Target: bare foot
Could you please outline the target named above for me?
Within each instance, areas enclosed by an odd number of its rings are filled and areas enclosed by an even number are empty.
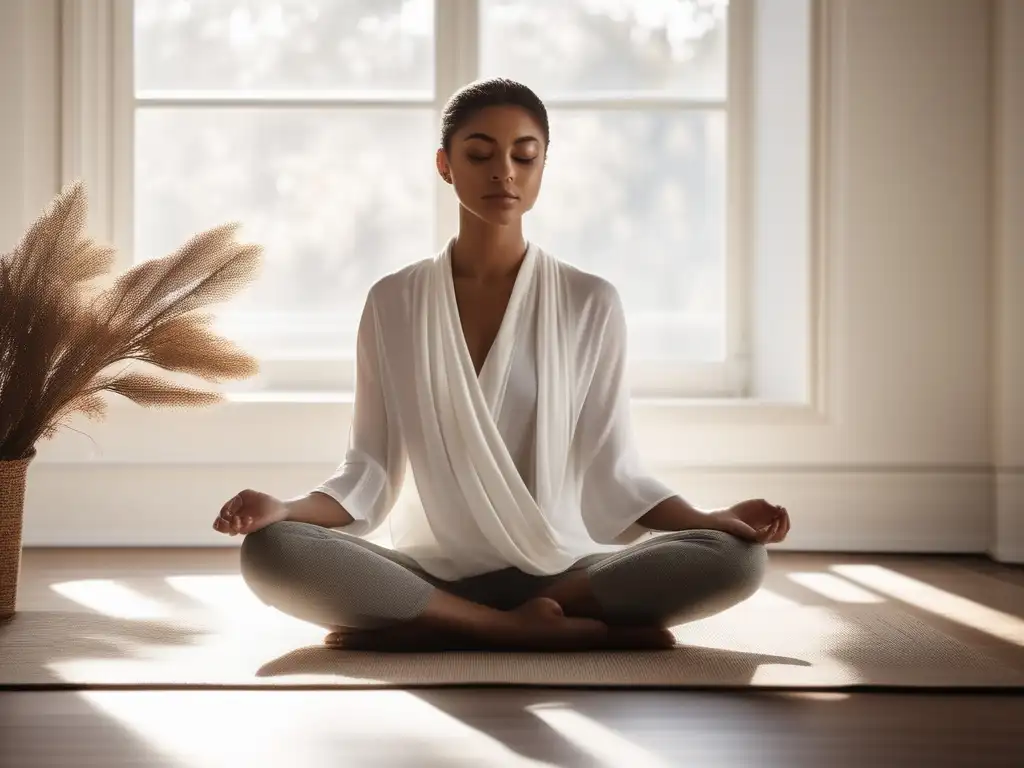
[[[329,633],[323,642],[330,648],[383,652],[429,652],[471,650],[504,651],[527,650],[567,650],[585,646],[596,646],[598,640],[607,635],[607,628],[597,622],[586,621],[583,627],[567,625],[565,619],[560,620],[544,615],[536,604],[509,612],[508,619],[486,639],[424,626],[411,622],[378,629],[350,629]]]
[[[507,614],[509,621],[502,634],[496,639],[499,646],[517,650],[580,650],[601,647],[607,639],[609,630],[605,623],[591,619],[566,617],[560,604],[555,600],[544,597],[537,597],[527,601]]]
[[[611,650],[668,650],[676,647],[676,641],[674,635],[666,628],[655,626],[610,626],[609,635],[605,648]]]
[[[528,601],[510,613],[516,618],[516,629],[508,636],[512,649],[552,651],[625,650],[642,650],[665,649],[673,647],[675,642],[671,633],[661,627],[623,627],[609,626],[602,622],[587,618],[566,617],[561,605],[555,600],[547,597],[537,597]]]
[[[333,632],[325,638],[325,644],[331,647],[352,650],[415,652],[449,650],[529,650],[533,651],[578,650],[605,647],[609,637],[609,628],[601,622],[589,619],[566,618],[558,602],[548,598],[534,598],[515,609],[498,615],[502,621],[493,623],[486,638],[472,638],[411,622],[373,630],[346,630]]]
[[[661,627],[611,627],[595,619],[566,617],[560,604],[551,598],[537,597],[502,615],[502,621],[494,626],[486,638],[468,636],[464,633],[448,632],[413,622],[372,630],[343,630],[330,633],[323,642],[330,648],[384,652],[430,652],[464,650],[537,651],[643,650],[671,649],[675,642],[671,633]]]

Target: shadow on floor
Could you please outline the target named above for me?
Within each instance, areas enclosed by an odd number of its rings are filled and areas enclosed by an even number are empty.
[[[422,668],[424,658],[449,659],[453,652],[442,654],[383,654],[358,651],[338,651],[319,646],[307,646],[278,657],[261,666],[256,673],[257,678],[294,675],[323,674],[401,684],[409,682],[409,670],[413,665]],[[796,658],[692,646],[683,646],[673,650],[652,652],[620,652],[632,660],[650,659],[650,663],[667,664],[664,654],[679,654],[681,659],[685,657],[687,664],[708,669],[729,669],[729,685],[743,686],[749,684],[758,668],[765,664],[810,667],[810,662]],[[530,654],[531,664],[586,663],[588,657],[594,658],[594,664],[607,662],[610,656],[603,654],[599,657],[584,653],[566,654]],[[605,679],[613,680],[623,675],[611,669]],[[512,662],[525,654],[501,654]],[[437,683],[438,676],[428,673],[426,683]],[[630,688],[630,685],[604,684],[604,688]],[[388,667],[392,664],[398,670],[390,680]],[[666,679],[660,685],[671,686],[678,681]],[[600,681],[602,673],[593,673],[593,678]],[[392,659],[391,663],[381,663],[381,659]],[[643,684],[632,684],[633,688],[643,688]],[[372,661],[372,670],[367,664]]]
[[[166,645],[187,645],[194,641],[195,633],[171,622],[153,621],[132,621],[89,612],[52,610],[20,612],[0,623],[0,644],[6,634],[15,631],[33,644],[30,654],[18,654],[32,668],[30,678],[34,684],[27,686],[9,682],[10,678],[19,679],[18,670],[0,670],[0,733],[7,733],[0,740],[0,765],[105,765],[111,755],[119,756],[118,764],[144,765],[148,768],[180,768],[180,762],[164,755],[147,740],[92,703],[80,692],[56,692],[45,689],[66,686],[69,682],[60,673],[60,665],[80,663],[84,660],[122,659],[131,654],[131,646],[150,648]],[[87,726],[88,738],[77,740],[71,752],[64,741],[69,733],[80,731]],[[125,756],[132,762],[120,763]]]

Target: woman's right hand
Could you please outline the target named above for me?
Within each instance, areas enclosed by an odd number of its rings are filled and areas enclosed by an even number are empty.
[[[287,519],[287,507],[282,501],[268,494],[245,488],[226,502],[223,506],[213,525],[214,530],[231,536],[252,533],[280,521]]]

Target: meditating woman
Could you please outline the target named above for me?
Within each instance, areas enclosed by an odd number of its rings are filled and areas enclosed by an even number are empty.
[[[226,502],[212,527],[224,534],[243,535],[240,572],[261,602],[329,630],[325,643],[342,648],[397,650],[476,648],[541,650],[672,646],[671,626],[715,614],[755,593],[766,567],[765,544],[781,541],[790,529],[786,509],[754,498],[721,510],[699,510],[643,470],[631,435],[624,312],[616,289],[605,280],[564,263],[523,237],[522,218],[539,196],[549,139],[548,115],[540,99],[522,84],[498,79],[473,83],[452,96],[444,111],[435,165],[460,202],[460,228],[442,252],[380,279],[369,292],[358,327],[355,398],[349,448],[337,472],[307,494],[287,501],[245,489]],[[393,510],[409,464],[419,501]],[[381,547],[364,538],[389,518],[393,548]]]

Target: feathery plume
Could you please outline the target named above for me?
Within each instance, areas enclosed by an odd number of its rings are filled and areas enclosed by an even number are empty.
[[[40,439],[51,439],[74,413],[99,421],[107,414],[103,393],[117,394],[145,407],[201,407],[222,401],[221,393],[174,384],[159,375],[128,370],[135,361],[169,372],[184,373],[213,383],[248,378],[258,373],[258,361],[231,341],[210,330],[212,315],[197,311],[233,297],[257,276],[263,249],[236,241],[237,224],[226,224],[195,235],[173,253],[132,266],[97,295],[87,295],[87,284],[111,271],[117,251],[86,236],[87,202],[83,184],[77,181],[62,189],[9,253],[0,254],[0,460],[22,459]],[[111,368],[127,362],[123,372],[112,375]]]

